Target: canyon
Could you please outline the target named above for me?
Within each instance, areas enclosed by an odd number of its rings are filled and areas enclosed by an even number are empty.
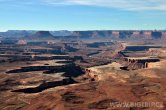
[[[1,37],[0,48],[0,109],[3,110],[76,110],[106,110],[104,109],[113,110],[165,110],[166,100],[166,86],[165,88],[166,80],[166,67],[165,69],[166,61],[166,42],[165,31],[72,31],[74,32],[66,31],[61,31],[57,32],[49,31],[11,31],[4,33],[0,33]],[[160,106],[150,107],[135,107],[131,106],[125,107],[117,107],[117,103],[130,102],[136,103],[143,102],[151,103],[156,102],[160,102]]]

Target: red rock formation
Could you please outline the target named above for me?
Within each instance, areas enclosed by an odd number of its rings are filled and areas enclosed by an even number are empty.
[[[151,39],[151,36],[152,32],[148,31],[144,32],[143,33],[143,37],[146,39]]]
[[[117,31],[113,31],[112,33],[112,37],[117,38],[119,38],[119,32]]]
[[[162,32],[162,38],[165,39],[166,39],[166,32]]]
[[[139,38],[141,36],[140,32],[136,31],[137,32],[133,32],[132,36],[135,38]]]

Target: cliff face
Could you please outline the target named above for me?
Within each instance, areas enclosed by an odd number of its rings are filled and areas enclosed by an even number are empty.
[[[75,31],[68,37],[71,38],[69,37],[85,38],[106,38],[121,39],[166,39],[166,32],[158,31]]]

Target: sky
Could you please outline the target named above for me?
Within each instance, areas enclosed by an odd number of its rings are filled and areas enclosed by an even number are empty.
[[[0,0],[0,31],[13,30],[152,30],[156,29],[159,30],[166,30],[166,0]]]

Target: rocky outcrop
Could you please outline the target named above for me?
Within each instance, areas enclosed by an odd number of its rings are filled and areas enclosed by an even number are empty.
[[[147,50],[147,55],[152,56],[165,57],[166,57],[166,48],[150,48],[148,52]]]

